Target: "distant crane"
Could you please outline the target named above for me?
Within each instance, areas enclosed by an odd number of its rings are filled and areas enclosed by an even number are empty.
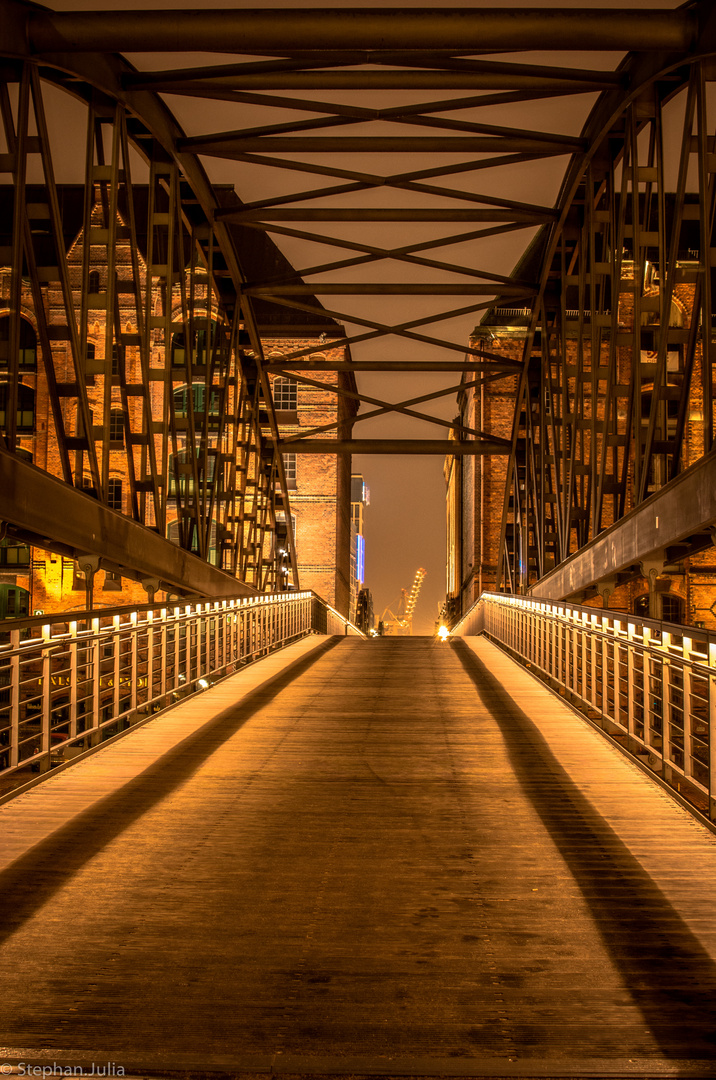
[[[384,627],[384,634],[396,636],[412,636],[412,617],[425,576],[427,572],[424,568],[419,568],[416,573],[410,594],[405,588],[401,589],[398,605],[397,612],[393,612],[389,604],[384,611],[381,620]],[[386,616],[391,616],[387,620]]]

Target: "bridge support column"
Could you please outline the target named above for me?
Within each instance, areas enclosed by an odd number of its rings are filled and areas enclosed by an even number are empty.
[[[153,605],[156,592],[160,590],[161,584],[158,578],[141,578],[142,586],[147,594],[149,603]]]
[[[617,581],[615,576],[610,576],[598,582],[596,586],[598,594],[601,596],[603,608],[605,609],[609,607],[609,603],[611,596],[617,585]]]
[[[87,555],[80,555],[77,559],[77,564],[79,568],[83,573],[85,577],[86,607],[88,611],[93,607],[93,588],[95,575],[100,566],[100,560],[99,556],[86,554]]]
[[[642,574],[648,580],[649,596],[649,618],[656,619],[660,619],[660,613],[658,604],[657,581],[658,576],[664,572],[664,560],[663,555],[654,555],[646,559],[641,561],[640,566]]]

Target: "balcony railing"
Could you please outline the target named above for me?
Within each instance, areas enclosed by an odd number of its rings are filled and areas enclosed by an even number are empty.
[[[0,622],[0,796],[36,774],[66,762],[180,700],[239,670],[242,666],[311,633],[365,636],[313,592],[302,593],[101,610],[89,612],[71,612]]]
[[[716,821],[716,636],[695,628],[654,621],[619,612],[499,594],[484,594],[451,633],[457,637],[484,634],[526,664],[621,746],[712,821]]]

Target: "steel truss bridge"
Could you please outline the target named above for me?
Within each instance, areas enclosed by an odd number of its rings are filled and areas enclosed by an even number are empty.
[[[535,587],[554,597],[583,590],[604,574],[592,546],[607,527],[623,562],[605,567],[612,575],[653,556],[668,564],[709,543],[713,519],[713,293],[715,15],[706,0],[674,10],[379,9],[63,12],[2,0],[2,233],[4,362],[8,375],[0,464],[0,517],[12,535],[147,581],[189,593],[219,596],[281,587],[269,538],[280,528],[298,586],[283,452],[502,454],[508,462],[499,572],[508,589]],[[361,438],[335,426],[281,439],[276,422],[268,375],[283,372],[310,387],[330,368],[354,371],[359,387],[335,392],[370,408],[355,423],[380,415],[432,424],[433,438]],[[16,452],[22,317],[29,305],[35,313],[56,455],[54,478],[32,467]],[[439,399],[518,376],[513,435],[457,426],[439,416]],[[263,355],[261,338],[266,314],[301,319],[351,356],[331,364],[320,341],[276,359]],[[471,326],[509,308],[526,312],[523,360],[467,345]],[[124,518],[111,508],[112,386],[121,393],[131,512]],[[195,498],[177,496],[178,545],[165,541],[171,455],[181,433]],[[680,483],[687,432],[702,461],[701,503],[684,525]],[[361,390],[362,379],[377,372],[382,378],[446,376],[399,401]],[[69,265],[66,144],[73,147],[75,217],[84,238]],[[217,167],[248,170],[255,197],[211,183]],[[205,397],[178,416],[172,396],[177,382],[205,385]],[[630,517],[650,497],[662,530],[636,534]],[[102,319],[106,358],[88,359],[87,322]],[[139,350],[139,374],[106,370],[128,348]],[[525,252],[513,273],[495,265],[514,240]],[[101,293],[90,277],[99,252],[108,274]],[[90,415],[88,384],[102,387],[103,408]],[[573,62],[581,49],[605,59],[589,70]],[[185,66],[164,68],[161,53],[187,53]],[[677,326],[672,311],[685,286],[692,291]],[[221,554],[220,569],[208,563],[212,528]],[[119,274],[117,251],[123,242],[133,254]],[[678,380],[669,376],[673,351],[680,354]]]
[[[608,593],[631,573],[653,578],[712,545],[716,532],[713,340],[716,191],[716,7],[702,0],[674,9],[363,8],[57,12],[18,0],[0,0],[0,535],[76,559],[90,581],[97,566],[144,583],[148,604],[15,618],[0,623],[0,1072],[13,1074],[378,1076],[714,1076],[716,980],[716,633],[608,610]],[[429,638],[368,639],[341,614],[299,585],[285,454],[440,454],[504,469],[498,592],[482,595],[442,642]],[[336,420],[292,435],[280,426],[271,383],[281,375],[341,399]],[[443,416],[445,401],[493,391],[511,403],[500,431],[481,424],[479,408]],[[29,460],[30,412],[51,449],[47,472]],[[128,513],[115,509],[117,454],[129,489]],[[30,369],[47,389],[41,416],[29,407]],[[278,326],[290,329],[291,351],[266,348]],[[574,602],[598,588],[606,611]]]

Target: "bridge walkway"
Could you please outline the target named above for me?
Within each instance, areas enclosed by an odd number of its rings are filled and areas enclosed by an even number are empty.
[[[25,1069],[28,1062],[101,1069],[108,1074],[186,1071],[494,1076],[713,1075],[716,1052],[716,919],[716,837],[524,670],[482,638],[442,643],[430,638],[320,639],[313,637],[251,667],[0,807],[1,988],[0,1057]]]

